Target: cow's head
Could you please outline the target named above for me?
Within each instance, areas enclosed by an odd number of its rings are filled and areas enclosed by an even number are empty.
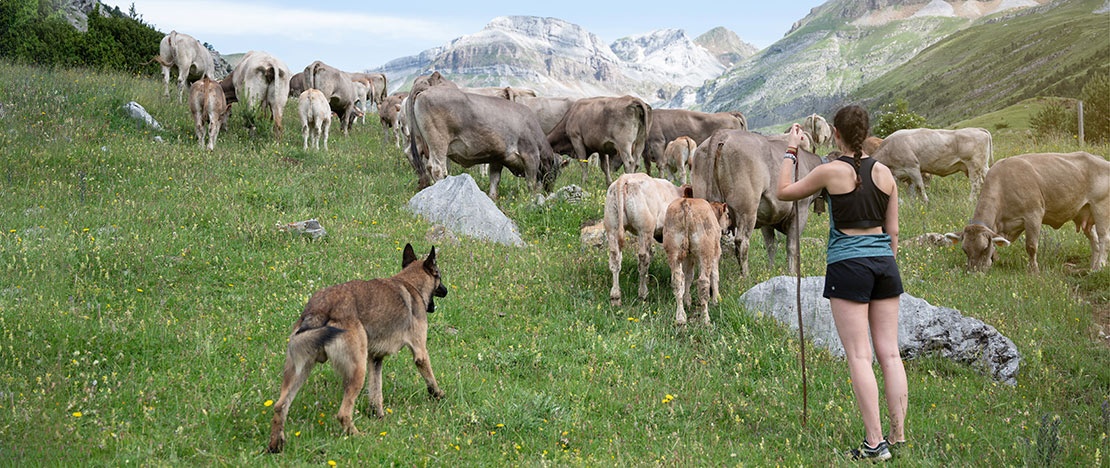
[[[1010,242],[987,227],[981,224],[974,223],[967,225],[961,233],[948,233],[944,236],[953,244],[960,244],[968,258],[967,268],[974,272],[985,272],[989,270],[993,262],[998,259],[997,247],[1009,246]]]
[[[726,203],[716,202],[710,202],[714,214],[718,222],[722,232],[722,234],[730,233],[734,230],[735,226],[730,215],[730,211],[728,206]]]

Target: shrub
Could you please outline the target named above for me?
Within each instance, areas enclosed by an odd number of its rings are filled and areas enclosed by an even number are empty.
[[[1075,134],[1077,131],[1077,121],[1074,113],[1065,105],[1057,102],[1048,104],[1031,117],[1030,123],[1035,135],[1041,138],[1065,138]]]
[[[1099,143],[1110,140],[1110,74],[1099,74],[1085,84],[1080,95],[1080,99],[1084,106],[1084,128],[1086,142]]]
[[[925,117],[908,111],[908,103],[903,99],[898,99],[892,104],[884,105],[876,118],[872,133],[881,138],[885,138],[896,131],[901,129],[914,128],[922,128],[927,126]]]

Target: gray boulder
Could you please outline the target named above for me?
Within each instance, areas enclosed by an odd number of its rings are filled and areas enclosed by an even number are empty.
[[[156,130],[161,131],[162,127],[145,109],[143,106],[134,101],[130,101],[122,107],[126,114],[133,119],[139,120]]]
[[[501,212],[490,198],[480,190],[471,176],[465,173],[457,176],[450,176],[419,192],[408,203],[409,210],[424,217],[430,222],[442,225],[455,234],[462,235],[503,244],[522,247],[526,245],[520,236],[516,224]]]
[[[991,326],[973,318],[963,316],[958,310],[931,305],[925,300],[904,294],[900,298],[899,333],[899,347],[904,358],[911,359],[918,356],[935,353],[959,363],[971,365],[989,374],[995,379],[1009,385],[1015,385],[1021,357],[1014,343]],[[825,277],[806,277],[801,280],[802,317],[806,339],[815,345],[828,349],[833,356],[844,357],[845,354],[833,321],[829,301],[822,296]],[[780,276],[756,285],[740,297],[740,305],[753,314],[770,316],[795,330],[798,322],[796,290],[797,278],[788,276]]]

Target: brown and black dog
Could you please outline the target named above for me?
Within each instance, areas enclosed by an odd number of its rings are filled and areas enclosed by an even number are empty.
[[[441,279],[434,246],[424,260],[418,260],[410,243],[403,250],[402,271],[393,277],[374,279],[368,281],[356,280],[328,287],[313,294],[308,301],[289,338],[279,399],[275,405],[268,451],[274,453],[282,451],[285,442],[284,425],[291,404],[315,363],[331,359],[333,367],[344,378],[344,395],[336,417],[347,434],[359,433],[352,421],[354,403],[366,380],[368,362],[373,366],[370,370],[369,399],[377,417],[384,417],[381,374],[384,358],[407,346],[412,351],[415,364],[426,383],[429,394],[438,399],[445,395],[437,385],[431,366],[426,344],[428,326],[427,314],[434,311],[433,297],[446,297],[447,291]]]

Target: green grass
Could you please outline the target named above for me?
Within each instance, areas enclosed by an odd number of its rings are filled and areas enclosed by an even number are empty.
[[[319,366],[289,412],[286,453],[264,455],[288,331],[311,292],[333,283],[395,274],[405,242],[426,253],[429,224],[403,208],[415,191],[415,178],[401,152],[381,144],[377,124],[356,126],[349,137],[333,132],[330,152],[303,152],[291,104],[286,113],[286,136],[275,144],[266,125],[255,139],[236,124],[210,153],[197,148],[185,106],[162,98],[160,81],[77,70],[47,70],[0,63],[4,158],[0,166],[0,364],[0,465],[341,465],[622,465],[826,465],[841,462],[840,452],[858,443],[862,433],[844,362],[808,346],[808,425],[801,425],[802,390],[796,334],[768,319],[755,318],[737,306],[740,293],[786,270],[784,257],[768,266],[759,236],[753,241],[750,277],[742,278],[730,253],[722,258],[722,305],[710,309],[714,326],[675,330],[668,268],[657,250],[648,300],[635,300],[635,256],[626,254],[621,280],[627,305],[610,308],[606,253],[579,245],[579,226],[601,217],[604,188],[596,169],[586,185],[592,195],[585,204],[536,206],[521,179],[505,176],[499,206],[518,223],[528,248],[512,248],[469,240],[436,246],[449,294],[430,318],[429,349],[445,399],[430,401],[406,351],[385,361],[385,419],[367,418],[365,398],[358,400],[355,423],[365,435],[343,437],[335,418],[341,384],[328,366]],[[973,368],[932,357],[906,362],[911,390],[907,447],[897,450],[896,464],[1105,466],[1110,444],[1110,352],[1092,317],[1107,308],[1108,272],[1088,273],[1088,242],[1070,227],[1043,232],[1040,275],[1027,274],[1024,251],[1008,248],[988,275],[966,274],[959,249],[904,246],[899,258],[909,293],[985,321],[1012,339],[1024,355],[1017,387],[1002,386]],[[928,208],[912,198],[902,206],[903,237],[960,229],[972,210],[965,176],[933,179]],[[319,218],[329,235],[315,242],[278,232],[275,223]],[[126,119],[117,108],[131,99],[142,103],[167,129],[154,133]],[[996,138],[996,158],[1037,150],[1061,150],[1003,137]],[[805,274],[823,274],[822,242],[804,244]],[[805,236],[824,239],[828,218],[814,215]],[[561,174],[558,186],[582,182],[576,166]],[[232,124],[245,121],[238,107]]]

